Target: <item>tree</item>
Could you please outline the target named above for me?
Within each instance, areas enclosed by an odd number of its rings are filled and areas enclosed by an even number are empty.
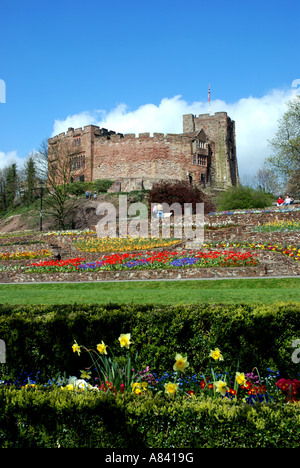
[[[6,204],[8,208],[13,207],[14,201],[17,194],[18,188],[18,181],[17,168],[15,163],[13,163],[7,168],[6,179]]]
[[[6,169],[2,169],[1,171],[0,169],[0,212],[5,212],[7,208],[6,191]]]
[[[24,173],[25,191],[25,199],[27,203],[27,204],[31,204],[36,197],[35,191],[36,187],[36,172],[34,160],[34,156],[30,155],[28,159],[25,163]]]
[[[294,193],[297,189],[297,185],[293,184],[293,180],[295,180],[295,173],[299,174],[300,162],[300,98],[299,96],[289,102],[287,110],[279,122],[278,130],[270,144],[273,154],[267,159],[267,163],[278,175],[283,181],[286,187],[289,187],[294,196],[298,194]],[[298,192],[299,194],[299,185],[298,187]]]
[[[281,190],[281,186],[279,180],[279,178],[274,169],[268,168],[264,165],[263,167],[259,169],[253,177],[251,186],[257,190],[261,190],[265,193],[274,194],[278,195]]]
[[[38,178],[43,181],[47,188],[48,195],[43,201],[48,208],[47,212],[55,221],[59,229],[66,229],[71,217],[77,201],[75,197],[70,197],[70,187],[73,176],[80,177],[83,171],[81,167],[74,167],[74,160],[80,151],[74,149],[71,145],[57,140],[48,147],[48,141],[44,140],[41,145],[39,150],[34,156],[35,167]]]

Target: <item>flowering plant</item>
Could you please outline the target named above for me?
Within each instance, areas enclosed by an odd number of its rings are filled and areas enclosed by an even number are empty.
[[[129,352],[127,355],[127,360],[125,366],[121,367],[114,356],[109,356],[107,350],[108,346],[102,341],[97,345],[96,350],[87,348],[84,346],[80,345],[75,341],[72,347],[74,353],[80,354],[82,350],[88,352],[92,361],[93,367],[97,373],[99,381],[99,388],[106,391],[131,391],[134,383],[137,385],[141,379],[141,375],[132,368],[132,360]],[[129,350],[131,343],[131,333],[121,334],[118,340],[121,347]],[[137,360],[137,352],[134,360],[135,364]],[[146,389],[142,385],[141,390]],[[136,390],[135,393],[139,393]]]

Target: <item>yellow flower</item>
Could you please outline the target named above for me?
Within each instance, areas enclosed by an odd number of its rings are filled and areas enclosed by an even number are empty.
[[[80,354],[80,347],[77,343],[76,340],[72,347],[74,353],[77,352],[79,356]]]
[[[222,355],[219,349],[217,347],[215,350],[211,350],[209,356],[213,358],[214,360],[218,360],[222,361],[224,360]]]
[[[216,388],[216,392],[220,393],[223,396],[225,396],[226,392],[229,390],[225,381],[223,381],[219,380],[219,381],[214,382],[214,384]]]
[[[187,357],[184,357],[179,354],[176,354],[175,359],[175,363],[173,367],[174,371],[179,371],[184,372],[184,371],[189,365],[188,360],[187,362]]]
[[[74,386],[72,384],[68,384],[68,385],[65,386],[67,387],[61,387],[61,390],[74,390]]]
[[[130,342],[131,334],[127,333],[129,334],[121,334],[119,338],[118,337],[121,347],[126,347],[128,349],[131,343],[133,342]]]
[[[107,354],[106,347],[106,346],[103,341],[102,339],[101,344],[99,344],[97,345],[97,349],[100,354]]]
[[[132,388],[132,392],[136,394],[141,394],[142,392],[147,390],[147,382],[134,382]]]
[[[84,370],[80,370],[81,374],[81,376],[80,374],[81,379],[90,379],[91,377],[91,372],[88,371],[88,372]]]
[[[245,377],[245,374],[243,373],[236,372],[236,382],[240,385],[245,385],[247,381]]]
[[[173,382],[169,382],[164,384],[165,389],[165,393],[172,395],[175,394],[179,385],[180,384],[171,383]]]

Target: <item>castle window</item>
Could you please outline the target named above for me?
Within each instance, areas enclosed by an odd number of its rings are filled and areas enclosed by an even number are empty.
[[[81,144],[81,138],[79,137],[75,138],[74,139],[74,145],[77,146]]]
[[[200,165],[205,166],[206,164],[206,158],[204,156],[198,155],[198,165]]]
[[[196,155],[193,155],[193,164],[195,165],[197,162],[196,157],[197,159]]]
[[[205,146],[205,142],[203,141],[199,141],[199,148],[203,148],[204,150]]]

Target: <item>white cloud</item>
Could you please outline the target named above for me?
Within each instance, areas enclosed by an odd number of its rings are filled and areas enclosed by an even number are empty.
[[[15,163],[17,166],[17,168],[19,168],[23,165],[24,161],[25,160],[18,156],[17,151],[4,152],[0,151],[0,169],[2,169],[10,165]]]
[[[257,98],[251,96],[230,104],[220,100],[211,101],[211,113],[225,111],[236,123],[236,137],[239,172],[241,177],[254,174],[262,166],[264,159],[270,155],[270,150],[268,142],[274,135],[278,127],[278,121],[286,110],[286,104],[294,96],[297,91],[291,88],[286,90],[272,90],[263,97]],[[182,133],[182,115],[192,113],[198,115],[209,111],[207,102],[200,102],[188,103],[180,95],[162,99],[159,105],[145,104],[131,111],[126,104],[120,104],[110,111],[98,110],[91,112],[86,111],[78,114],[68,116],[65,120],[55,120],[53,130],[53,136],[66,131],[70,127],[76,128],[91,124],[123,133],[140,133],[144,132],[177,133]]]

